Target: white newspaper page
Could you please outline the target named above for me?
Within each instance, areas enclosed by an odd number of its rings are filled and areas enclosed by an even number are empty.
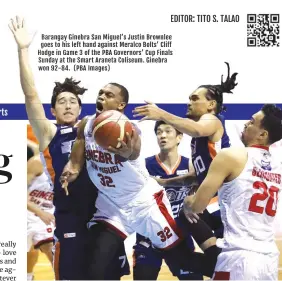
[[[282,280],[282,259],[276,249],[282,249],[282,208],[281,204],[282,144],[282,116],[281,70],[282,58],[280,31],[281,1],[140,1],[15,1],[3,3],[0,12],[0,48],[1,70],[0,117],[0,209],[1,219],[0,250],[0,280],[75,280],[112,279],[131,280],[139,265],[140,279],[150,279],[149,268],[153,268],[151,280],[206,279]],[[161,180],[185,175],[193,170],[201,189],[212,162],[228,145],[241,151],[248,144],[255,145],[258,150],[265,149],[264,159],[256,175],[260,186],[254,185],[250,206],[239,217],[222,215],[232,209],[237,215],[237,204],[223,207],[223,202],[206,200],[217,203],[206,207],[210,216],[217,212],[218,228],[206,221],[215,236],[239,240],[221,251],[233,250],[238,262],[247,263],[250,270],[246,273],[242,267],[236,269],[231,257],[220,254],[216,267],[209,277],[204,270],[196,274],[182,266],[176,257],[170,264],[161,248],[174,248],[177,241],[178,217],[186,199],[193,194],[186,183],[161,188],[149,175]],[[204,253],[194,238],[187,244],[185,235],[182,249]],[[163,190],[167,203],[146,199],[150,191],[156,200],[154,189]],[[221,222],[239,228],[236,239],[232,232],[217,234],[218,229],[225,230]],[[237,168],[226,160],[223,170],[227,170],[224,180]],[[105,116],[110,109],[121,112],[129,119],[128,124],[115,114]],[[120,243],[109,250],[109,244],[117,243],[102,232],[110,230]],[[263,123],[262,118],[268,115],[261,110],[266,103],[271,116]],[[221,198],[216,195],[221,186],[211,183],[217,201]],[[64,167],[70,159],[76,159],[72,170]],[[76,179],[64,189],[61,184],[71,177]],[[78,170],[82,173],[86,169],[79,184],[75,185]],[[243,246],[246,237],[254,240],[248,247]],[[91,224],[103,228],[93,234]],[[86,125],[81,121],[86,116],[92,116]],[[139,238],[136,243],[136,231],[147,238]],[[176,227],[164,226],[163,220],[167,221]],[[222,259],[231,265],[222,268]],[[243,192],[242,201],[246,203],[247,193]],[[258,229],[246,236],[247,229]],[[256,257],[262,260],[256,267]],[[86,160],[87,168],[81,168]],[[157,119],[163,122],[156,126]],[[271,241],[271,233],[276,236]]]

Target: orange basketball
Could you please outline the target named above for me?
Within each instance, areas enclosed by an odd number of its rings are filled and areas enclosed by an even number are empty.
[[[119,148],[121,144],[117,141],[118,137],[126,142],[126,131],[132,136],[132,124],[126,116],[120,112],[113,110],[109,110],[100,114],[95,120],[93,124],[93,136],[97,144],[105,149],[111,146],[115,148]]]

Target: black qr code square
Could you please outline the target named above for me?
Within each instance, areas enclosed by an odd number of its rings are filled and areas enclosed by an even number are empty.
[[[247,14],[247,46],[250,47],[275,47],[273,46],[280,47],[280,21],[279,14]]]

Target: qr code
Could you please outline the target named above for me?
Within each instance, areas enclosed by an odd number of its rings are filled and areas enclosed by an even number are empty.
[[[274,46],[279,47],[279,30],[280,32],[279,25],[279,14],[247,14],[247,47],[272,47]]]

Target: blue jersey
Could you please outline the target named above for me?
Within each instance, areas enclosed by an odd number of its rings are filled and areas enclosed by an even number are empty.
[[[199,137],[197,138],[193,137],[191,141],[192,162],[195,169],[196,174],[198,183],[201,184],[205,178],[207,174],[208,170],[213,159],[217,153],[220,149],[230,147],[230,141],[229,137],[226,132],[225,123],[223,116],[217,115],[218,118],[222,123],[224,130],[223,136],[219,141],[215,143],[210,141],[208,137]]]
[[[67,197],[61,185],[59,180],[65,166],[68,162],[72,147],[77,135],[77,127],[57,125],[57,130],[55,135],[49,145],[49,152],[52,159],[52,166],[55,172],[54,183],[54,198],[55,212],[70,212],[79,215],[86,220],[90,219],[95,210],[95,202],[97,194],[97,190],[88,176],[86,168],[84,167],[79,176],[74,182],[69,184],[69,194]]]

